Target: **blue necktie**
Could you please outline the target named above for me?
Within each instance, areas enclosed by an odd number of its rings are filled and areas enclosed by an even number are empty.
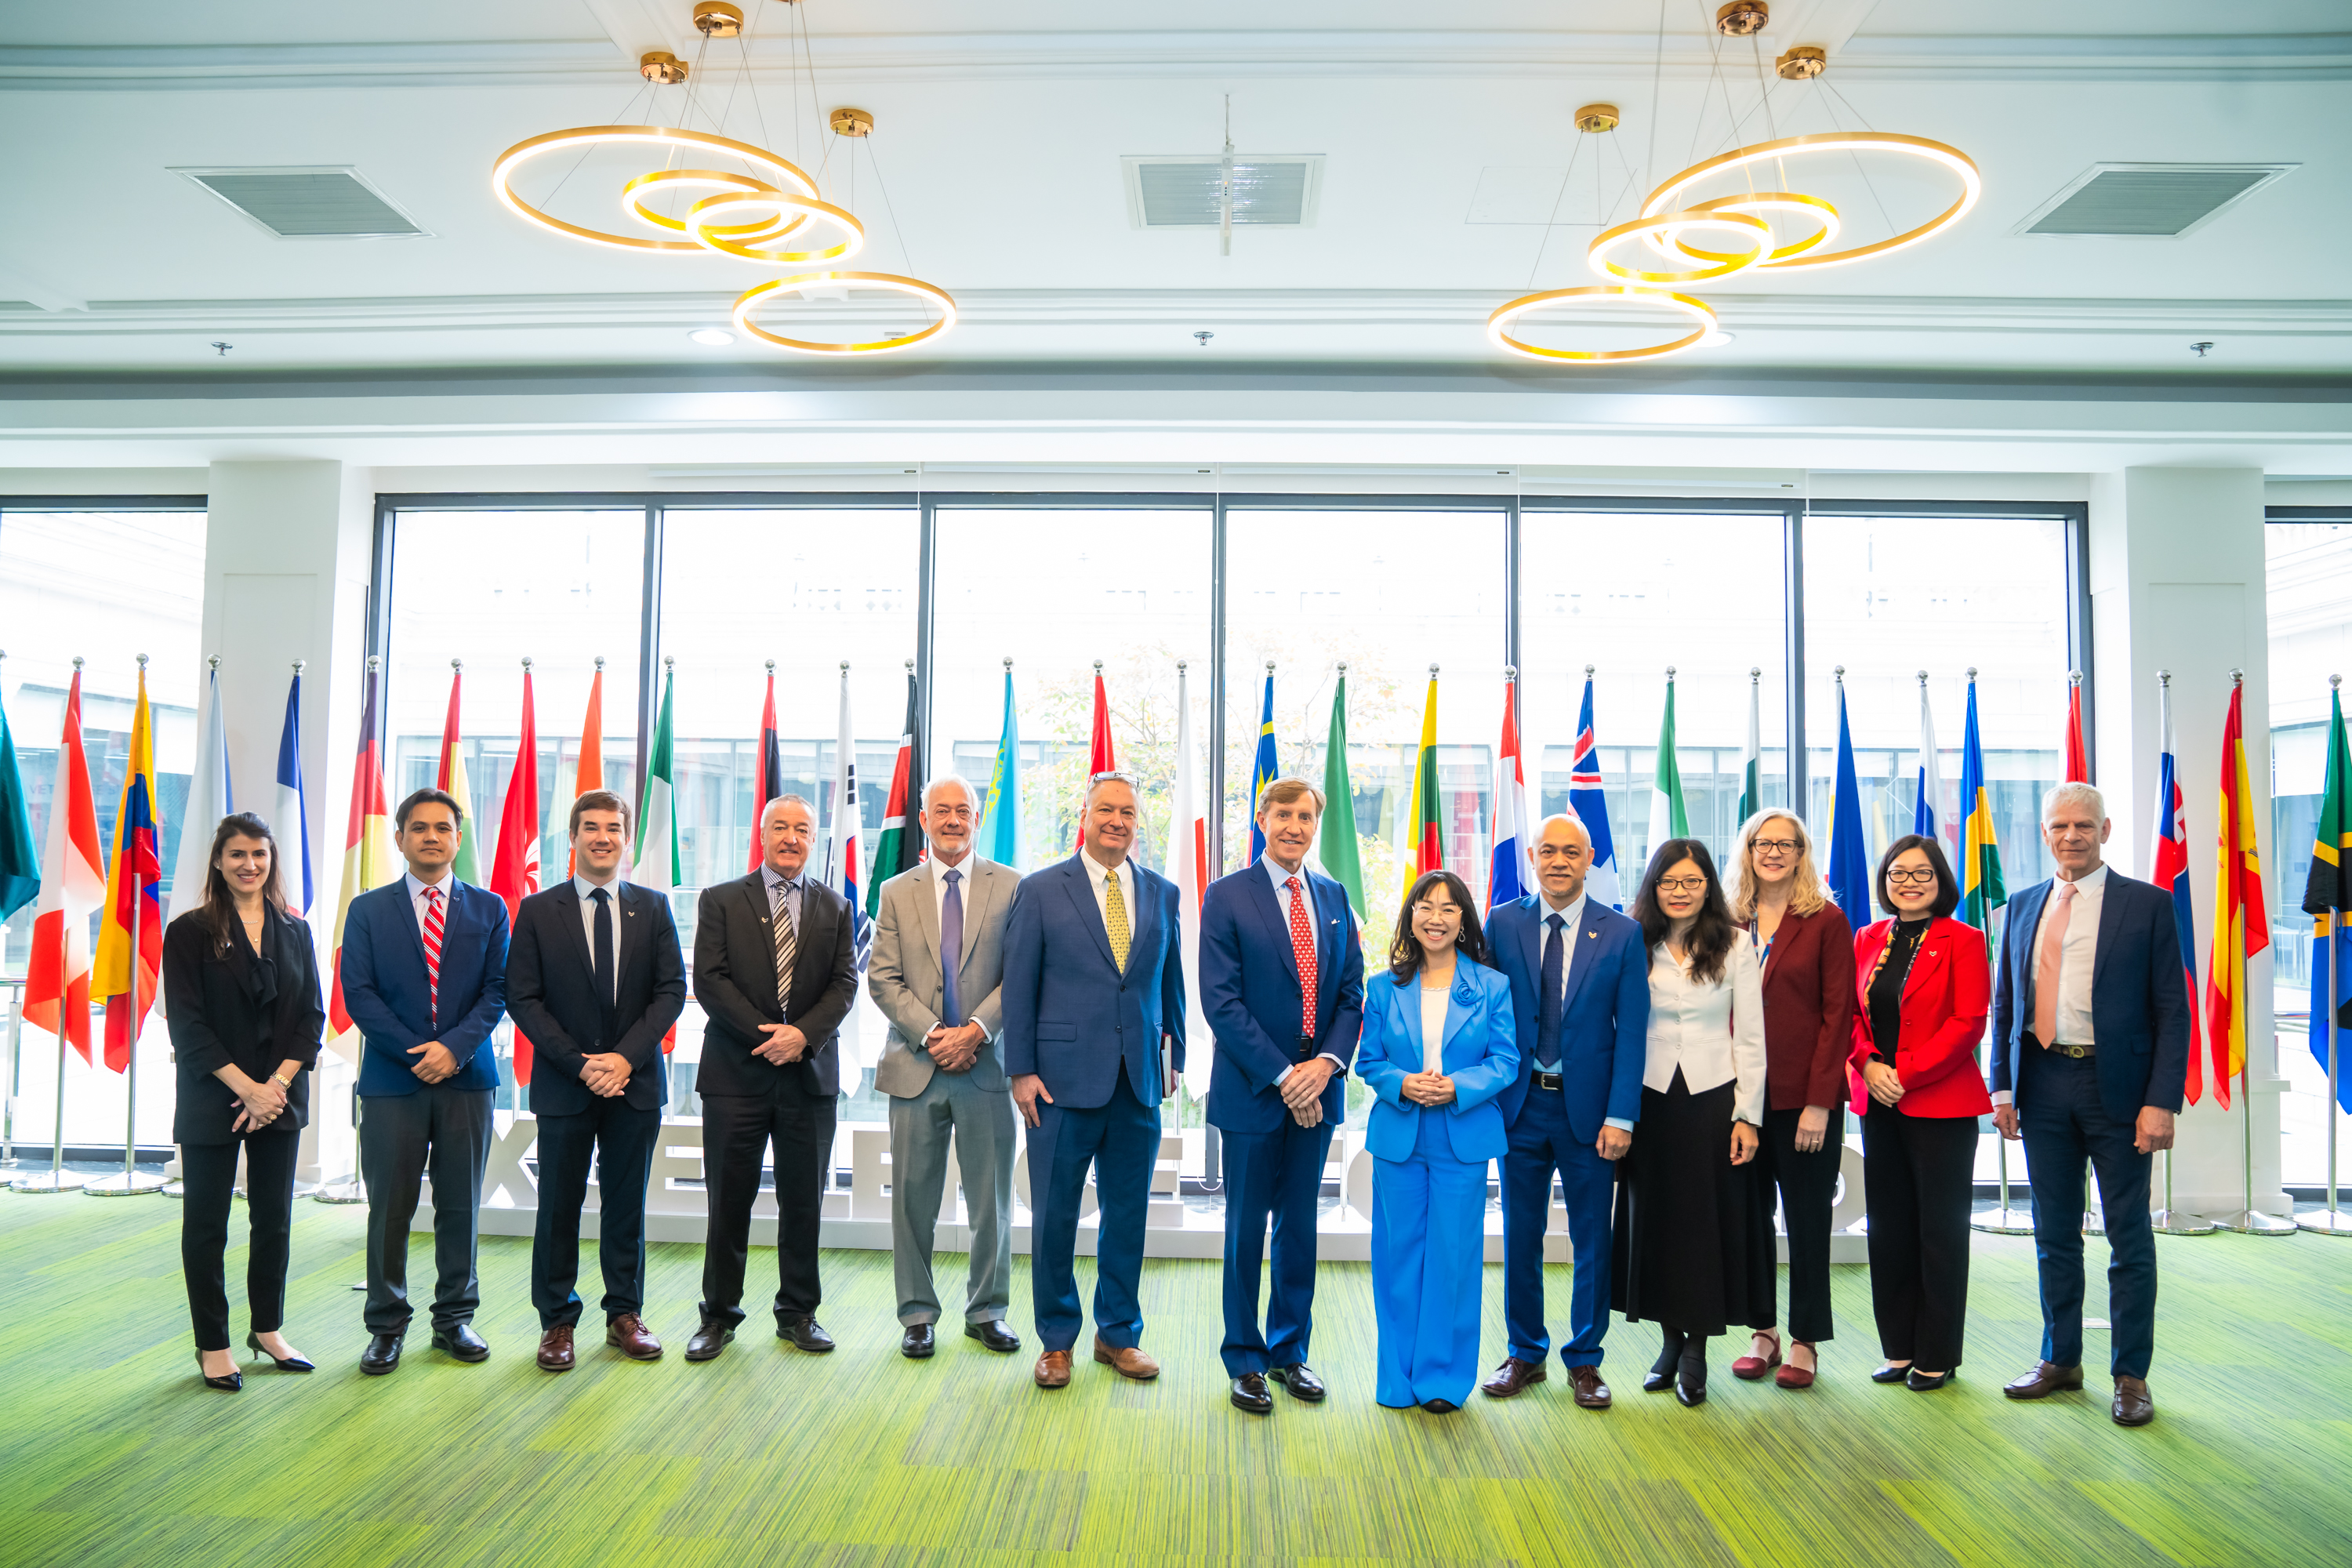
[[[1542,955],[1540,977],[1541,993],[1536,1055],[1537,1065],[1546,1071],[1556,1071],[1559,1061],[1562,1024],[1562,996],[1564,968],[1563,917],[1554,912],[1547,920],[1549,930]]]
[[[943,873],[946,888],[940,919],[940,941],[945,1011],[941,1021],[950,1026],[959,1026],[965,1021],[961,1003],[959,973],[963,939],[963,909],[959,888],[961,873],[951,868]]]

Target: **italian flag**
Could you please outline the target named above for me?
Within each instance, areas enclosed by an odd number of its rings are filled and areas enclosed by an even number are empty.
[[[639,886],[667,892],[678,885],[679,856],[674,803],[674,754],[672,713],[675,668],[666,658],[665,683],[656,729],[649,750],[636,819],[637,831],[635,861],[628,879]]]
[[[1663,720],[1657,748],[1649,820],[1647,853],[1654,855],[1658,847],[1671,838],[1688,837],[1689,831],[1686,807],[1676,759],[1674,670],[1669,667]]]
[[[1436,742],[1437,668],[1432,665],[1410,802],[1412,814],[1410,829],[1413,875],[1444,868],[1435,751]]]

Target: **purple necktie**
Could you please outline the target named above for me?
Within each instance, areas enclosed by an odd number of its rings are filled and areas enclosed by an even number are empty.
[[[961,1003],[959,973],[963,939],[963,908],[959,888],[961,873],[950,868],[944,872],[945,892],[940,920],[940,940],[945,1011],[941,1022],[951,1027],[960,1026],[965,1021]]]

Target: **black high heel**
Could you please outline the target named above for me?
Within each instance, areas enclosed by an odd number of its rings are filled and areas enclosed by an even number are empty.
[[[247,1342],[248,1348],[257,1355],[266,1357],[273,1362],[278,1370],[284,1372],[309,1373],[316,1370],[312,1363],[300,1357],[278,1358],[270,1352],[260,1343],[257,1331],[249,1331]]]
[[[202,1381],[208,1387],[226,1392],[240,1392],[243,1386],[241,1372],[233,1371],[225,1376],[213,1376],[203,1373],[203,1360],[205,1352],[200,1349],[194,1352]]]
[[[1676,1367],[1684,1352],[1686,1336],[1671,1330],[1665,1330],[1661,1353],[1643,1380],[1642,1386],[1644,1392],[1662,1392],[1673,1385]]]

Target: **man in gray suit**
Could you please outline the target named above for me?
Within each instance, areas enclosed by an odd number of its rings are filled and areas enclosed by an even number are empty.
[[[933,1282],[932,1248],[952,1133],[972,1231],[964,1333],[992,1351],[1007,1354],[1020,1348],[1019,1335],[1005,1326],[1011,1269],[1011,1192],[1014,1116],[998,1038],[1002,1026],[1002,937],[1019,873],[971,853],[979,800],[967,781],[950,773],[933,779],[924,792],[920,816],[930,858],[883,884],[867,973],[869,994],[891,1026],[874,1081],[890,1099],[893,1243],[902,1354],[915,1360],[932,1356],[940,1306]]]

